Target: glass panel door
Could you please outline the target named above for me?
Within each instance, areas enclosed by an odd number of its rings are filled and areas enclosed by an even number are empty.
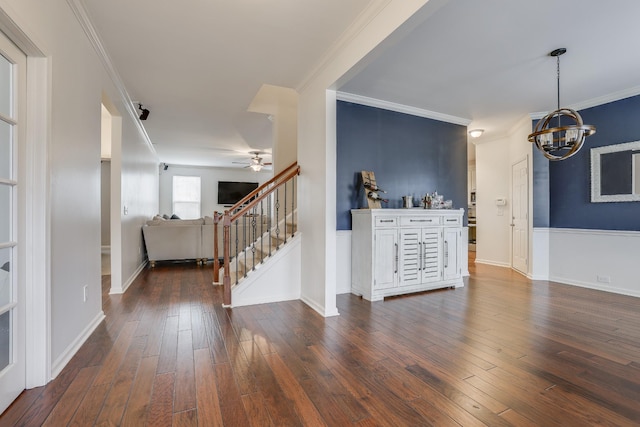
[[[25,389],[25,339],[24,334],[25,312],[24,288],[17,273],[18,226],[18,156],[19,136],[18,125],[20,118],[18,112],[24,110],[20,104],[24,99],[26,67],[26,56],[0,32],[0,413]]]

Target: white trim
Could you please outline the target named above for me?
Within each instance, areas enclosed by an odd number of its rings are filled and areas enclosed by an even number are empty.
[[[52,379],[58,376],[63,369],[91,335],[99,325],[106,317],[103,311],[100,311],[90,323],[62,353],[54,362],[52,368]]]
[[[27,120],[31,123],[26,130],[27,145],[26,154],[27,175],[25,184],[31,191],[27,193],[25,221],[27,225],[26,260],[27,287],[26,328],[27,335],[26,352],[27,369],[26,374],[26,387],[31,388],[44,385],[52,378],[51,371],[51,257],[50,250],[51,234],[49,176],[49,143],[51,139],[51,119],[50,115],[51,85],[51,64],[47,58],[27,57]]]
[[[602,105],[635,96],[640,94],[640,86],[637,86],[629,88],[616,92],[615,92],[591,99],[573,104],[569,108],[577,111]]]
[[[511,269],[511,267],[510,263],[491,261],[493,260],[489,260],[477,259],[476,257],[475,263],[478,264],[493,265],[491,266],[503,267]],[[513,270],[516,271],[518,270]]]
[[[550,228],[546,227],[533,227],[532,234],[532,242],[530,242],[531,251],[530,256],[531,263],[530,268],[530,273],[527,277],[533,280],[549,280],[549,254]]]
[[[126,282],[122,286],[117,288],[111,287],[109,293],[110,294],[123,294],[145,268],[148,262],[149,261],[145,260],[138,267]]]
[[[611,230],[589,229],[556,228],[549,228],[550,234],[578,234],[591,235],[614,236],[622,237],[626,236],[640,238],[640,231],[622,230]]]
[[[621,194],[605,195],[601,194],[601,155],[616,152],[636,150],[640,150],[640,141],[635,141],[624,143],[611,145],[592,148],[590,151],[591,169],[591,203],[608,202],[625,202],[640,201],[640,194]]]
[[[599,106],[624,99],[635,96],[640,95],[640,86],[636,86],[616,92],[569,105],[565,106],[565,108],[569,108],[578,111]],[[539,120],[550,112],[534,112],[528,114],[532,120]]]
[[[351,293],[351,246],[352,230],[336,230],[336,295]]]
[[[336,306],[335,310],[329,311],[325,311],[325,307],[317,304],[313,301],[309,299],[304,296],[301,296],[301,301],[302,301],[311,308],[322,316],[324,317],[328,317],[339,316],[339,313]]]
[[[640,257],[640,231],[604,230],[570,229],[550,229],[548,254],[550,269],[549,280],[562,283],[609,292],[640,297],[640,284],[637,273],[637,261]]]
[[[369,25],[392,0],[372,0],[369,4],[358,16],[356,19],[341,36],[327,51],[320,59],[317,66],[314,68],[296,89],[298,93],[302,92],[325,71],[328,67],[332,65],[337,54],[343,50],[359,35],[361,31]]]
[[[611,286],[607,286],[603,284],[596,284],[584,281],[574,280],[569,278],[558,276],[553,275],[547,280],[571,286],[575,286],[607,292],[636,297],[640,297],[640,291],[636,291],[623,288],[615,287]]]
[[[337,92],[337,100],[349,102],[358,104],[416,116],[455,124],[464,126],[468,126],[472,121],[471,119],[462,118],[454,116],[418,108],[391,102],[368,97],[344,92]]]
[[[125,107],[151,152],[157,155],[156,151],[146,131],[139,118],[138,113],[119,74],[113,64],[108,53],[85,8],[82,0],[66,0],[76,17],[92,46],[93,46],[107,73],[119,93]]]

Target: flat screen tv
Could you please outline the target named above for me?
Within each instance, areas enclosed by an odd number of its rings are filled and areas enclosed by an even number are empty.
[[[256,182],[241,182],[219,181],[218,184],[218,204],[231,206],[236,203],[249,193],[257,188],[259,184]]]

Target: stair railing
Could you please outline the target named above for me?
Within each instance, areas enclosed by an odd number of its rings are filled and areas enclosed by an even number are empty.
[[[224,272],[223,277],[223,305],[231,306],[231,286],[247,275],[248,271],[253,270],[296,233],[296,186],[300,168],[297,163],[292,164],[242,199],[223,213],[214,212],[214,252],[213,257],[214,279],[218,282],[220,278],[220,255],[222,255]],[[222,223],[223,254],[219,254],[219,234],[218,223]],[[230,269],[232,264],[235,269],[233,284]]]

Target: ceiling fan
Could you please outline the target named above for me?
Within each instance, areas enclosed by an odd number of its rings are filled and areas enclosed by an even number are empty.
[[[246,164],[245,168],[250,168],[256,172],[260,171],[264,166],[272,165],[272,162],[263,162],[263,158],[260,156],[261,152],[257,151],[253,151],[249,153],[253,155],[250,160],[250,163],[242,162],[231,162],[238,164]]]

